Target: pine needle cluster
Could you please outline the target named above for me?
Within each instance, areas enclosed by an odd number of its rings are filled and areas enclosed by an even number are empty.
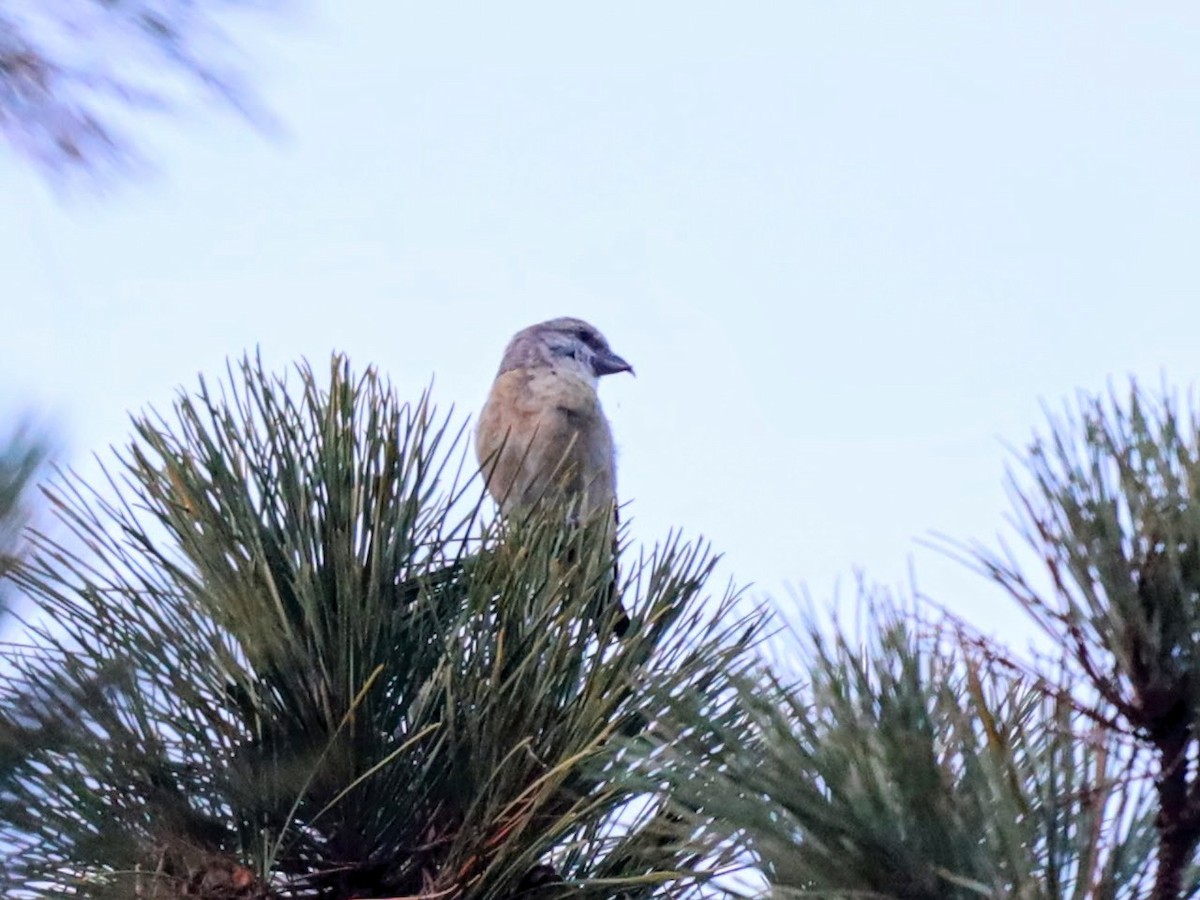
[[[12,898],[278,898],[480,900],[818,895],[833,898],[1085,900],[1182,900],[1200,889],[1200,421],[1169,398],[1088,399],[1033,443],[1013,484],[1019,525],[1037,566],[981,545],[946,545],[1006,591],[1053,638],[1053,654],[1024,658],[929,604],[866,591],[857,628],[806,618],[762,644],[765,615],[732,592],[706,593],[715,560],[706,547],[672,538],[639,555],[619,536],[620,583],[614,586],[611,524],[575,521],[552,508],[516,522],[492,520],[460,430],[423,400],[406,406],[373,371],[359,377],[337,356],[325,381],[302,364],[287,382],[248,358],[220,385],[180,396],[170,417],[138,416],[133,440],[97,490],[63,475],[46,493],[65,528],[61,542],[35,530],[9,579],[32,601],[22,644],[5,644],[0,675],[0,891]],[[619,637],[614,589],[631,616],[628,633]]]
[[[673,894],[695,890],[732,856],[729,844],[689,830],[663,793],[639,788],[630,746],[660,727],[664,696],[708,696],[713,727],[739,717],[724,688],[747,664],[747,623],[734,616],[732,594],[706,605],[701,591],[715,561],[706,549],[672,538],[635,562],[625,560],[621,592],[637,626],[619,642],[596,596],[611,576],[610,534],[597,527],[565,528],[548,516],[517,528],[483,520],[481,485],[463,464],[462,434],[424,401],[406,406],[374,372],[355,377],[345,359],[335,357],[326,384],[303,365],[291,385],[246,359],[223,385],[180,396],[170,419],[144,415],[104,490],[90,490],[68,476],[47,495],[70,532],[70,546],[39,533],[17,581],[37,606],[29,638],[35,650],[7,654],[6,725],[24,750],[0,775],[0,842],[7,846],[6,897],[390,897],[645,896],[669,884]]]

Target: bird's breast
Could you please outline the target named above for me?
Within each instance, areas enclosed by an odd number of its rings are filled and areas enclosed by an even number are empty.
[[[476,438],[476,448],[491,491],[506,512],[516,505],[524,506],[549,493],[587,494],[588,506],[611,501],[615,491],[612,436],[594,388],[584,380],[554,369],[536,370],[521,369],[504,373],[496,379],[480,417]]]

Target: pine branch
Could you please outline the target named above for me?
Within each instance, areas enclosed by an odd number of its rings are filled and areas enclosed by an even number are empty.
[[[140,161],[127,126],[128,114],[175,109],[197,93],[237,112],[261,128],[271,124],[230,52],[230,13],[265,9],[270,4],[237,0],[200,4],[184,0],[122,0],[118,2],[69,2],[41,0],[30,4],[6,4],[0,11],[0,135],[22,156],[57,182],[71,175],[101,176],[128,169]]]
[[[1092,720],[1133,737],[1156,758],[1157,834],[1155,900],[1172,900],[1190,894],[1196,881],[1190,872],[1200,837],[1200,777],[1194,765],[1200,719],[1200,536],[1200,422],[1195,413],[1182,413],[1172,396],[1149,398],[1133,384],[1127,398],[1081,397],[1078,411],[1052,423],[1049,437],[1036,440],[1028,453],[1028,483],[1012,482],[1026,540],[1045,566],[1053,589],[1046,595],[1033,588],[1016,563],[978,547],[969,552],[979,568],[1004,587],[1052,637],[1065,647],[1094,695],[1087,702]]]
[[[720,742],[722,766],[695,772],[692,762],[713,750],[685,730],[700,717],[681,708],[676,719],[686,728],[663,743],[674,794],[694,800],[721,830],[755,856],[774,892],[898,898],[1010,896],[1037,898],[1142,896],[1150,882],[1147,853],[1154,839],[1149,790],[1121,776],[1126,760],[1113,736],[1102,735],[1064,699],[1071,690],[1048,693],[1006,667],[993,665],[957,636],[956,623],[923,623],[914,613],[875,596],[861,605],[865,634],[835,625],[833,633],[813,618],[776,649],[776,658],[789,659],[809,676],[806,684],[791,685],[766,672],[740,680],[737,700],[754,722],[752,730],[725,731]]]
[[[35,425],[29,417],[19,421],[7,434],[0,438],[0,614],[4,608],[2,591],[6,577],[22,555],[22,533],[28,522],[30,514],[29,496],[31,489],[49,454],[51,442],[43,428]]]
[[[639,623],[621,642],[614,639],[616,608],[598,601],[612,587],[610,530],[595,523],[568,528],[552,515],[514,527],[484,521],[479,479],[462,477],[463,429],[436,415],[426,400],[405,406],[374,372],[358,377],[336,356],[326,382],[301,365],[292,384],[245,359],[221,385],[180,396],[171,417],[145,415],[103,492],[66,477],[49,494],[79,554],[40,536],[18,579],[38,605],[37,653],[8,655],[14,675],[7,693],[27,733],[47,736],[0,785],[0,842],[20,850],[5,867],[9,883],[31,896],[129,896],[131,891],[263,890],[278,898],[419,896],[493,900],[565,890],[597,897],[697,890],[729,852],[698,834],[657,843],[640,837],[651,823],[626,816],[645,786],[631,776],[626,741],[658,726],[661,696],[686,692],[717,707],[746,660],[746,623],[731,614],[735,597],[707,603],[702,592],[714,561],[706,549],[671,538],[640,559],[623,548],[621,596]]]

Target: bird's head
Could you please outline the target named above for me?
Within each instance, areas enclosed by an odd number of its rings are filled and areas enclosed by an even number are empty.
[[[593,383],[601,376],[623,372],[633,373],[633,367],[624,359],[612,351],[603,335],[592,325],[577,318],[561,317],[524,328],[514,336],[506,349],[500,368],[500,374],[519,368],[553,367],[567,370]]]

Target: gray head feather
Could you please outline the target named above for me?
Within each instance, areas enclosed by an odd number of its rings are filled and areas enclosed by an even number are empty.
[[[594,326],[578,318],[561,317],[527,327],[516,334],[506,348],[498,374],[518,369],[531,369],[543,367],[564,368],[592,380],[605,375],[626,371],[633,373],[632,366],[612,351],[606,339]]]

